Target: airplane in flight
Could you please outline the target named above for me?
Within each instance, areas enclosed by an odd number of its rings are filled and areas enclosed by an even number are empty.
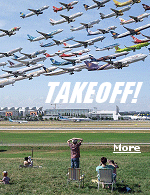
[[[28,59],[36,58],[38,55],[43,54],[47,51],[45,50],[40,50],[36,51],[32,53],[26,54],[28,53],[19,52],[24,55],[20,57],[14,54],[13,53],[14,58],[12,59],[17,60],[22,60],[26,59],[30,58]]]
[[[20,120],[21,121],[15,120],[10,119],[12,118],[8,118],[9,122],[13,122],[21,124],[22,123],[28,123],[28,121]]]
[[[103,0],[101,1],[93,0],[94,3],[96,3],[90,6],[86,5],[88,4],[83,4],[84,7],[86,11],[90,9],[96,8],[96,6],[99,10],[101,6],[102,7],[105,7],[105,3],[109,2],[111,0]]]
[[[53,35],[60,33],[64,30],[62,29],[58,29],[54,31],[53,32],[45,33],[38,31],[36,31],[42,35],[43,36],[36,37],[30,36],[32,35],[27,34],[28,38],[28,40],[32,42],[37,41],[44,39],[46,39],[46,40],[50,38],[53,38]]]
[[[24,48],[18,47],[20,48],[17,48],[7,52],[0,52],[0,58],[6,57],[10,57],[11,56],[15,53],[22,50]]]
[[[89,54],[88,55],[80,56],[82,57],[72,58],[61,58],[72,63],[72,65],[75,65],[77,63],[81,63],[83,60],[90,59],[88,58],[93,57],[93,55]]]
[[[96,51],[102,51],[111,49],[116,48],[114,47],[121,45],[118,43],[113,44],[108,46],[102,47],[104,48],[98,48],[97,46],[93,46],[96,48]]]
[[[100,37],[96,37],[85,41],[82,41],[72,40],[80,44],[86,48],[86,47],[90,45],[94,45],[95,42],[101,41],[106,38],[103,36],[98,36]]]
[[[56,66],[61,66],[65,65],[72,64],[72,62],[66,61],[59,62],[52,58],[50,58],[50,59],[52,63],[51,65]]]
[[[70,73],[68,74],[73,75],[75,71],[76,72],[79,72],[86,68],[86,65],[84,64],[80,65],[78,65],[70,67],[64,68],[65,67],[60,67],[61,70],[65,71],[65,73]],[[64,73],[62,71],[58,73],[60,74],[61,72],[61,74]],[[47,74],[47,76],[48,76],[48,75]]]
[[[124,52],[118,53],[113,54],[101,57],[97,59],[93,58],[95,57],[90,57],[91,61],[94,62],[92,61],[96,62],[108,60],[116,59],[118,57],[129,54],[129,52],[125,51]]]
[[[144,43],[140,43],[132,46],[126,47],[125,45],[125,48],[121,49],[118,47],[116,47],[116,52],[130,51],[133,50],[134,53],[136,50],[142,49],[140,48],[145,47],[149,45],[150,43],[146,42]]]
[[[149,42],[150,41],[150,37],[148,40],[148,38],[144,39],[137,39],[136,37],[132,36],[131,37],[133,38],[133,42],[137,44],[142,43]]]
[[[147,4],[142,4],[144,9],[146,10],[144,11],[150,10],[150,6],[146,5]]]
[[[62,114],[58,113],[59,117],[58,120],[63,121],[72,121],[76,122],[87,121],[91,121],[91,119],[89,118],[81,118],[75,117],[69,118],[71,117],[67,118],[66,118],[60,115]]]
[[[0,31],[2,31],[4,32],[0,34],[0,37],[7,36],[8,34],[9,37],[16,34],[15,30],[16,31],[19,31],[21,27],[14,27],[9,30],[0,29]]]
[[[65,3],[59,2],[63,7],[64,5],[63,9],[67,9],[68,12],[70,9],[73,9],[73,5],[77,4],[78,2],[79,1],[74,1],[72,2],[67,4]]]
[[[2,69],[2,71],[7,72],[7,74],[0,75],[0,79],[3,78],[7,78],[13,76],[15,77],[22,76],[26,77],[26,72],[40,68],[44,66],[43,64],[39,64],[32,66],[21,69],[15,70],[16,71],[6,70]]]
[[[4,66],[3,67],[8,63],[6,62],[0,62],[0,66]]]
[[[128,28],[124,26],[123,27],[128,30],[127,32],[120,34],[117,33],[113,31],[110,31],[112,35],[113,38],[115,39],[125,37],[129,35],[136,35],[134,34],[138,35],[141,33],[139,32],[150,27],[150,24],[145,24],[147,25],[144,25],[135,29]]]
[[[69,53],[69,54],[62,53],[62,54],[58,56],[60,57],[69,57],[76,56],[77,58],[78,55],[82,55],[84,53],[89,53],[87,52],[91,51],[91,49],[85,49],[81,50]]]
[[[129,6],[122,9],[118,10],[117,10],[110,8],[113,12],[107,15],[102,14],[104,13],[99,13],[101,18],[102,19],[109,18],[114,16],[119,17],[117,16],[122,16],[123,14],[123,12],[127,11],[132,8],[130,7],[132,6]]]
[[[45,53],[44,55],[47,57],[53,57],[57,55],[59,56],[60,55],[64,53],[72,50],[73,49],[68,48],[67,49],[61,50],[59,50],[59,51],[52,54]]]
[[[70,30],[72,31],[76,31],[81,30],[87,28],[85,29],[92,28],[94,24],[98,24],[100,22],[99,18],[98,20],[95,20],[88,23],[79,23],[82,25],[78,27],[73,27],[72,25]]]
[[[33,65],[37,63],[38,62],[43,61],[43,62],[48,58],[44,57],[36,57],[38,58],[34,58],[29,60],[24,61],[22,60],[16,60],[22,63],[26,66],[29,66],[31,63]]]
[[[108,63],[104,65],[98,65],[98,63],[97,62],[85,61],[83,62],[86,64],[88,71],[103,70],[107,70],[116,68],[111,64],[108,64]]]
[[[11,79],[5,79],[1,81],[0,82],[0,88],[3,88],[4,86],[12,84],[12,86],[15,82],[15,79],[13,78],[9,78]]]
[[[97,31],[93,32],[88,29],[87,30],[88,33],[87,36],[94,35],[102,34],[109,33],[110,30],[114,30],[118,27],[114,26],[110,26],[110,27],[103,29],[98,29]]]
[[[113,65],[114,67],[118,69],[122,69],[124,67],[130,66],[128,65],[135,62],[141,61],[142,60],[143,62],[148,55],[140,53],[140,54],[133,55],[122,59],[117,61],[104,61],[106,62]]]
[[[132,19],[126,20],[122,19],[124,18],[119,18],[120,22],[121,25],[126,24],[133,23],[134,22],[138,23],[136,22],[142,22],[143,20],[143,18],[147,17],[148,19],[148,17],[150,14],[150,13],[145,13],[143,14],[142,14],[136,17],[134,16],[128,16]]]
[[[25,18],[29,17],[33,15],[37,15],[37,16],[41,14],[43,14],[43,12],[42,11],[49,8],[50,7],[46,5],[38,9],[27,9],[32,12],[29,12],[31,13],[25,14],[21,12],[19,13],[21,14],[20,17],[24,19]]]
[[[60,24],[66,22],[71,23],[69,22],[73,22],[76,20],[74,18],[81,16],[83,13],[84,12],[79,12],[72,15],[68,16],[67,16],[60,14],[61,18],[62,17],[64,18],[57,21],[54,20],[50,18],[50,21],[51,25],[55,25]]]
[[[116,7],[120,7],[125,6],[131,4],[132,4],[132,5],[136,3],[140,3],[142,1],[140,0],[129,0],[124,2],[120,2],[116,0],[113,0],[114,4],[115,2]]]

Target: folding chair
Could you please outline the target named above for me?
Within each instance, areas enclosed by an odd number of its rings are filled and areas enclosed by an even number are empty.
[[[82,172],[80,168],[68,168],[68,172],[67,177],[68,175],[67,182],[67,186],[69,182],[73,181],[77,182],[76,181],[79,183],[79,187],[80,189],[80,185],[83,184],[82,186],[84,187],[84,175],[82,175]]]
[[[112,185],[112,189],[111,189],[113,192],[113,182],[114,184],[113,175],[113,171],[114,170],[105,168],[103,169],[99,169],[99,172],[98,177],[101,179],[98,179],[98,191],[99,189],[99,185],[101,184],[105,184],[103,185],[108,184],[110,185],[111,184]]]

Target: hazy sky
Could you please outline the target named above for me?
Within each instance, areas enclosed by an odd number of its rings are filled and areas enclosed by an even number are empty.
[[[26,79],[21,81],[17,81],[14,86],[10,85],[6,86],[0,90],[0,107],[8,106],[23,107],[43,106],[44,108],[53,108],[55,102],[59,102],[56,107],[59,108],[90,108],[97,107],[98,110],[115,110],[115,106],[118,105],[121,111],[130,111],[128,110],[143,111],[150,110],[150,83],[149,79],[150,71],[150,67],[149,63],[150,57],[148,56],[144,62],[140,61],[129,65],[129,67],[117,70],[91,71],[84,70],[80,72],[76,72],[74,75],[64,74],[56,76],[52,76],[46,77],[42,75],[30,81]],[[15,36],[7,37],[9,36],[0,37],[0,52],[5,52],[19,47],[23,48],[22,52],[29,53],[42,49],[39,42],[30,42],[27,38],[27,34],[34,36],[40,36],[36,31],[37,30],[47,33],[59,29],[64,29],[62,33],[55,35],[54,39],[62,39],[67,37],[74,36],[76,40],[86,40],[101,35],[92,36],[88,37],[85,29],[79,31],[71,32],[70,29],[71,24],[75,27],[79,26],[81,21],[86,23],[100,18],[99,12],[100,13],[108,14],[112,12],[110,8],[117,9],[112,0],[107,3],[105,7],[99,9],[95,8],[91,10],[85,11],[83,4],[84,3],[91,5],[95,3],[91,0],[79,0],[79,3],[71,10],[69,12],[65,10],[57,13],[53,13],[53,6],[60,7],[59,1],[47,0],[42,1],[32,0],[13,0],[15,1],[7,0],[0,4],[1,11],[0,24],[0,28],[7,29],[17,26],[21,27],[20,31]],[[120,48],[124,48],[124,45],[129,46],[133,45],[132,39],[130,36],[123,38],[114,40],[110,33],[104,35],[106,38],[101,42],[94,43],[96,46],[101,47],[116,43],[120,43]],[[127,32],[120,23],[119,18],[113,17],[107,19],[101,20],[99,24],[93,25],[95,26],[89,30],[95,31],[99,28],[105,28],[113,25],[117,26],[115,31],[119,33]],[[76,21],[69,24],[65,23],[53,26],[49,22],[50,18],[57,20],[61,19],[60,14],[70,15],[80,11],[84,13],[81,17],[76,18]],[[143,3],[149,4],[149,0],[142,0],[142,3],[138,4],[134,4],[129,11],[124,12],[124,14],[121,18],[128,20],[130,15],[137,16],[144,13],[144,10],[142,4]],[[50,5],[49,9],[45,10],[43,14],[38,16],[35,15],[24,19],[20,18],[20,12],[29,13],[28,8],[36,9],[45,5]],[[88,46],[91,50],[90,54],[97,58],[107,55],[115,53],[115,49],[107,51],[96,51],[94,46]],[[77,94],[74,103],[70,103],[74,87],[78,85],[77,81],[81,85],[79,86],[86,85],[81,94]],[[45,104],[45,102],[49,93],[49,82],[60,84],[55,89],[54,93],[50,102]],[[126,26],[130,28],[136,28],[149,23],[150,17],[148,18],[144,18],[143,22],[127,24]],[[136,91],[136,87],[139,81],[143,83],[137,99],[137,103],[131,103]],[[133,90],[131,94],[127,95],[125,103],[121,103],[122,95],[126,95],[125,86],[129,84],[132,81],[130,90]],[[117,94],[114,102],[110,104],[110,100],[113,94],[114,88],[118,84],[120,85],[119,90],[122,90],[121,94]],[[55,46],[47,48],[47,53],[51,54],[59,50],[63,49],[63,45],[61,46]],[[129,56],[140,53],[149,54],[148,50],[146,47],[134,52],[130,52]],[[49,57],[44,63],[45,67],[50,67],[51,63]],[[150,29],[147,29],[141,32],[146,35],[150,35]],[[5,58],[0,58],[0,63],[12,58]],[[49,39],[47,40],[43,40],[40,42],[47,43],[53,40]],[[73,50],[74,52],[85,48],[81,47]],[[137,38],[141,39],[145,38],[141,35],[138,35]],[[54,57],[57,61],[63,61],[58,57]],[[74,41],[69,41],[68,44],[74,44]],[[105,101],[100,101],[100,96],[102,100],[106,96]],[[118,60],[124,58],[124,56],[116,59]],[[5,73],[0,70],[0,74]],[[72,2],[68,0],[63,2]],[[4,68],[8,70],[10,68],[6,67]],[[104,64],[102,61],[100,64]]]

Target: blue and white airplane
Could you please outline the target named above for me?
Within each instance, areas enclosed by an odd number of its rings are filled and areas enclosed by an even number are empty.
[[[16,120],[18,121],[14,120],[10,119],[12,118],[7,118],[9,119],[9,123],[10,122],[23,123],[28,123],[28,121],[24,121],[22,120],[20,121]]]
[[[28,34],[27,33],[28,39],[28,40],[32,42],[37,41],[44,39],[54,38],[53,37],[53,35],[60,33],[64,30],[63,29],[59,29],[52,32],[46,33],[45,33],[38,31],[36,31],[42,35],[43,36],[35,37],[31,36]]]
[[[52,65],[56,66],[60,66],[65,65],[72,64],[72,62],[66,61],[59,62],[52,58],[50,58],[50,59],[52,63]]]
[[[20,17],[24,19],[25,18],[29,17],[33,15],[37,15],[37,16],[41,14],[43,14],[43,12],[42,11],[49,8],[50,7],[46,5],[38,9],[27,9],[32,12],[29,12],[31,13],[25,14],[21,12],[19,13],[21,14]]]
[[[118,43],[113,44],[108,46],[102,47],[104,48],[98,48],[97,46],[93,46],[96,48],[96,51],[102,51],[111,49],[116,48],[114,47],[121,45]]]

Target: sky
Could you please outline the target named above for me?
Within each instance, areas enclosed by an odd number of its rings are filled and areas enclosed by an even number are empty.
[[[76,72],[74,75],[65,74],[54,76],[46,76],[42,75],[31,80],[24,80],[15,82],[14,86],[10,85],[0,89],[0,107],[32,107],[36,106],[39,107],[43,106],[43,109],[50,109],[54,108],[56,103],[56,108],[85,108],[92,109],[95,107],[99,110],[115,110],[117,104],[119,107],[120,111],[150,111],[150,85],[149,76],[150,69],[149,65],[150,55],[143,61],[141,61],[131,64],[127,67],[122,69],[105,70],[97,71],[89,71],[85,69],[80,72]],[[112,12],[110,8],[118,9],[112,0],[104,5],[106,6],[99,9],[95,8],[91,10],[86,11],[83,6],[83,2],[91,6],[95,3],[91,0],[80,0],[71,11],[64,10],[60,12],[54,13],[53,6],[60,7],[59,1],[47,0],[40,1],[34,0],[13,0],[15,1],[5,0],[0,5],[1,10],[0,25],[0,29],[10,29],[16,26],[20,26],[21,28],[14,36],[8,37],[9,36],[0,37],[0,52],[6,52],[19,47],[23,47],[22,52],[29,53],[42,49],[39,42],[31,42],[28,40],[27,33],[35,37],[40,35],[35,30],[41,31],[46,33],[51,32],[57,29],[63,29],[63,32],[54,36],[54,38],[60,40],[64,38],[74,36],[76,40],[86,40],[100,35],[92,36],[88,37],[85,29],[78,31],[70,32],[70,26],[79,27],[81,22],[87,23],[100,18],[99,12],[100,13],[108,14]],[[104,35],[106,38],[101,42],[95,42],[95,46],[102,47],[116,43],[120,44],[119,48],[124,48],[124,46],[130,46],[134,44],[130,36],[114,40],[110,33]],[[100,21],[100,23],[93,26],[90,30],[95,31],[99,28],[106,28],[113,25],[117,26],[115,31],[120,34],[126,32],[122,25],[120,25],[119,17],[112,17]],[[49,23],[50,18],[57,20],[61,19],[60,13],[61,14],[69,16],[77,12],[83,12],[82,16],[75,19],[75,22],[68,24],[67,22],[53,26]],[[149,0],[142,0],[142,2],[138,4],[134,4],[129,11],[124,12],[124,14],[121,18],[128,20],[130,15],[138,16],[144,13],[142,3],[149,4]],[[38,16],[35,15],[28,18],[22,19],[20,16],[20,12],[27,14],[29,8],[37,9],[45,5],[49,5],[48,9],[43,11],[43,14]],[[92,50],[89,52],[96,58],[115,53],[115,49],[100,51],[95,51],[95,47],[92,45],[87,47]],[[144,18],[143,22],[127,24],[125,26],[133,29],[149,23],[150,17],[148,18]],[[86,85],[81,94],[76,94],[76,98],[72,102],[71,100],[74,88],[78,85],[81,86]],[[46,48],[47,53],[51,54],[59,50],[63,50],[63,45]],[[148,48],[145,47],[135,52],[131,51],[128,56],[134,55],[140,53],[149,54]],[[136,103],[132,103],[138,83],[143,83],[136,99]],[[119,89],[121,94],[116,94],[114,101],[110,101],[115,92],[114,88],[120,85]],[[44,62],[44,66],[48,67],[52,66],[49,58]],[[150,28],[142,31],[143,35],[150,35]],[[7,62],[8,58],[10,61],[12,57],[6,58],[0,58],[0,62]],[[132,93],[127,95],[125,88],[131,84],[129,91]],[[50,39],[46,40],[41,40],[44,44],[53,41]],[[141,40],[145,38],[141,35],[134,35]],[[50,86],[60,85],[55,87],[54,93],[52,93],[52,88]],[[80,47],[72,50],[73,51],[84,49],[84,47]],[[121,102],[123,94],[126,98],[124,103]],[[62,59],[56,56],[55,59],[62,62]],[[69,41],[68,44],[74,44],[74,41]],[[124,56],[116,59],[114,61],[124,58]],[[99,66],[106,63],[100,62]],[[66,3],[72,2],[68,0],[64,2]],[[6,70],[10,69],[6,66],[4,66]],[[0,74],[4,74],[4,72],[0,70]],[[124,2],[124,0],[120,0],[120,2]],[[104,101],[100,101],[101,98]]]

